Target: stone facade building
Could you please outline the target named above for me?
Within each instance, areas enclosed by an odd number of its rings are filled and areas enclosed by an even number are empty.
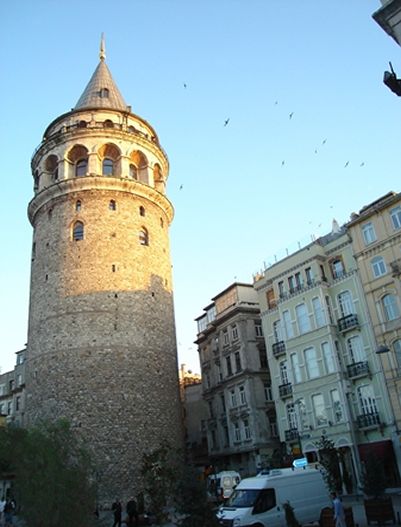
[[[19,427],[24,426],[25,418],[25,349],[16,352],[16,363],[13,370],[0,374],[0,416],[3,416],[6,423]]]
[[[26,415],[28,424],[44,417],[51,419],[66,418],[88,438],[97,463],[101,502],[110,503],[116,494],[125,499],[140,489],[140,467],[143,454],[166,440],[176,447],[183,447],[169,239],[169,227],[173,218],[173,208],[166,196],[166,184],[169,172],[168,159],[152,126],[131,111],[124,101],[105,63],[104,47],[102,42],[99,64],[74,108],[56,119],[47,127],[42,141],[33,156],[34,197],[29,205],[28,213],[33,230],[30,301],[26,373],[27,400]]]
[[[212,299],[212,303],[205,308],[203,314],[197,318],[198,330],[197,340],[203,383],[203,397],[206,408],[206,429],[210,462],[216,472],[223,470],[236,470],[243,476],[254,475],[260,467],[268,465],[269,460],[280,447],[277,431],[274,403],[272,397],[271,384],[261,323],[258,298],[251,284],[234,283]]]

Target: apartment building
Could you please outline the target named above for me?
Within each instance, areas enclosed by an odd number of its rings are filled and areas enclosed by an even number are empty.
[[[390,485],[398,481],[394,452],[390,438],[393,427],[390,404],[385,386],[379,357],[376,353],[377,345],[370,320],[362,284],[348,233],[334,221],[332,232],[313,241],[308,245],[267,268],[255,277],[254,288],[258,294],[280,439],[294,456],[301,454],[311,461],[318,459],[317,443],[323,436],[332,440],[340,454],[342,474],[349,480],[348,491],[360,481],[361,464],[368,450],[374,450],[383,460]]]
[[[25,349],[16,352],[16,364],[13,370],[0,375],[0,416],[5,416],[5,422],[14,424],[16,426],[24,426],[25,404]]]
[[[384,373],[392,408],[394,428],[391,435],[399,467],[401,467],[401,445],[400,441],[401,413],[401,193],[389,192],[384,196],[365,206],[357,213],[353,213],[347,227],[351,237],[356,262],[359,269],[367,304],[378,349],[382,363],[381,368]]]
[[[197,344],[200,357],[203,393],[206,409],[206,419],[205,426],[208,444],[209,458],[216,471],[229,469],[238,471],[243,476],[255,474],[259,467],[268,465],[270,459],[280,447],[278,437],[275,410],[272,398],[271,383],[260,317],[258,298],[251,284],[234,283],[214,297],[201,316],[196,319],[198,327]]]

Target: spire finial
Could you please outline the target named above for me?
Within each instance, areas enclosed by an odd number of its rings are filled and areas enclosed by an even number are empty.
[[[105,60],[106,58],[105,50],[105,46],[104,33],[102,33],[101,40],[100,50],[100,54],[99,56],[100,60]]]

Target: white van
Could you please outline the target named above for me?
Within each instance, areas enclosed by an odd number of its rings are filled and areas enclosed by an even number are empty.
[[[318,522],[322,508],[331,506],[327,489],[320,473],[314,465],[300,468],[273,469],[269,474],[244,479],[238,485],[229,498],[219,510],[217,514],[222,527],[285,527],[286,523],[283,505],[288,501],[293,508],[297,521],[301,524]]]
[[[235,471],[223,471],[216,474],[209,475],[207,482],[207,489],[209,497],[217,497],[223,499],[227,499],[231,494],[234,488],[240,483],[241,479],[240,474]]]

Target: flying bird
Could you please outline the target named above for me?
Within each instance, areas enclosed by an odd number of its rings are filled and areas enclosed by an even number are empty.
[[[364,166],[365,164],[363,161],[360,165],[360,167]]]
[[[294,112],[292,112],[291,114],[290,112],[289,119],[291,120],[293,116]]]
[[[229,118],[225,120],[224,125],[225,126],[227,126],[230,120],[230,118]]]
[[[283,159],[282,164],[283,167],[285,165],[285,161]]]
[[[179,188],[179,190],[182,190],[183,188],[183,184],[181,184]]]
[[[183,85],[186,90],[187,86],[187,85],[184,83]]]
[[[327,140],[325,140],[327,139],[323,140],[322,145],[324,145],[325,144]]]
[[[349,161],[347,161],[344,167],[345,168],[349,165]]]

